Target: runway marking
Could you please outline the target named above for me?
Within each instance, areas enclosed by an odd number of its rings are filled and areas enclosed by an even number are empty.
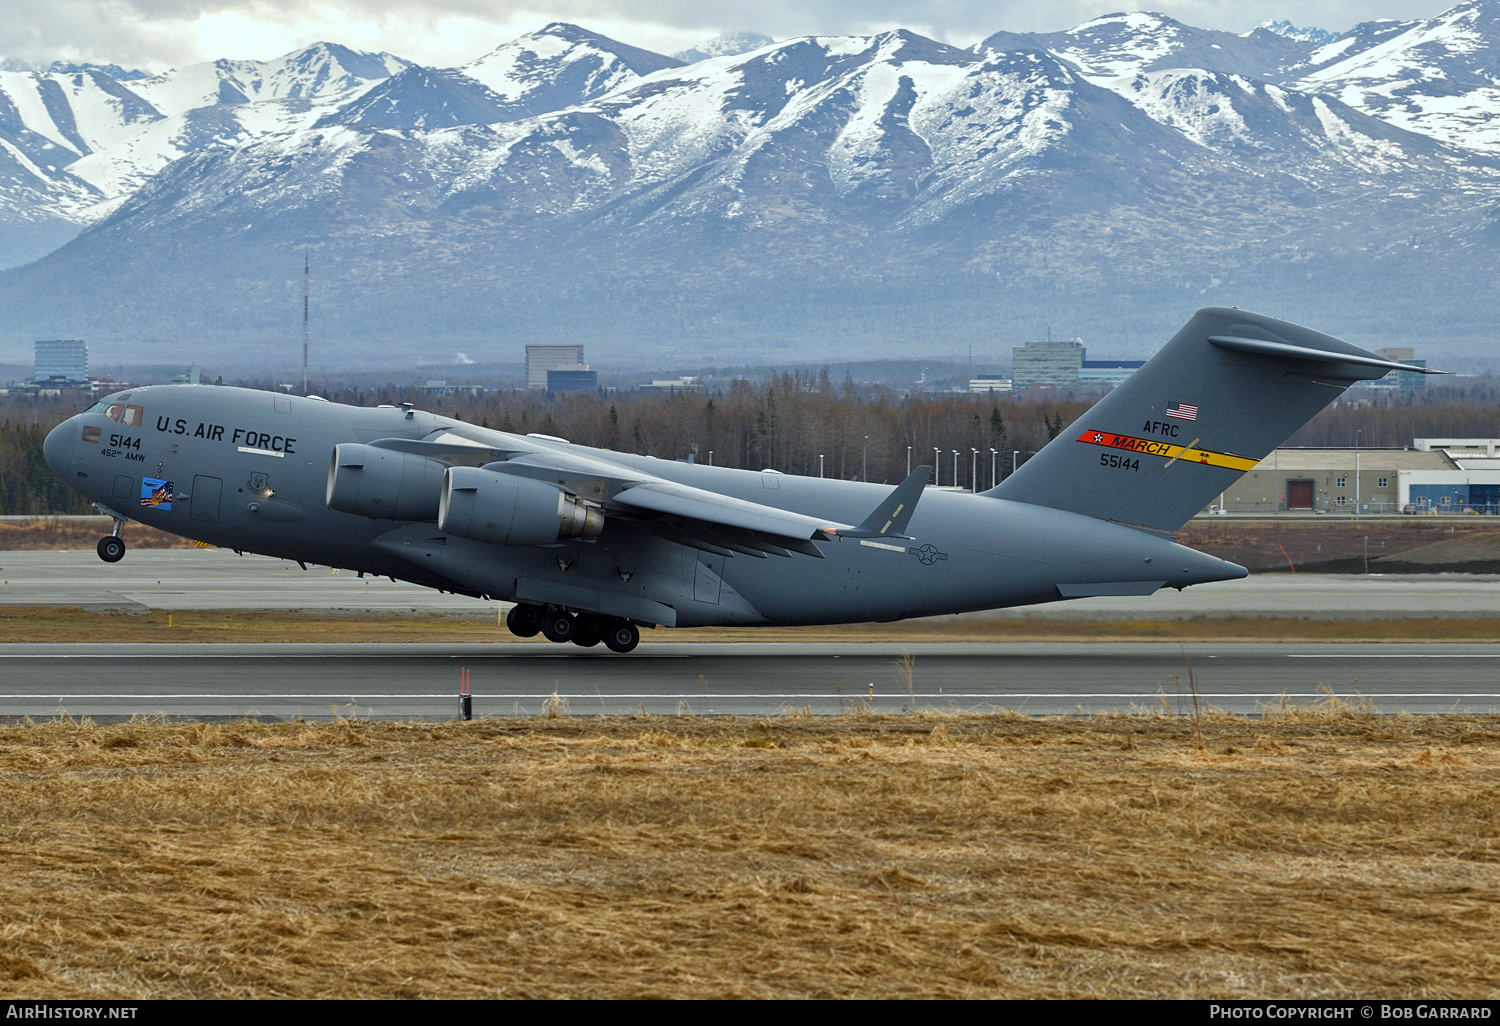
[[[123,661],[128,660],[192,659],[201,661],[222,660],[240,661],[254,659],[298,660],[324,659],[385,661],[392,659],[425,660],[460,660],[525,658],[530,659],[563,659],[579,654],[565,651],[530,653],[459,653],[451,654],[429,653],[374,652],[370,653],[212,653],[122,653],[100,654],[38,653],[0,653],[0,659],[20,659],[51,660],[58,659]],[[684,659],[692,657],[690,653],[649,653],[635,659]],[[771,655],[782,658],[820,658],[783,653]],[[590,653],[595,658],[606,659],[605,653]],[[734,656],[714,656],[718,658],[734,658]],[[880,656],[869,656],[876,659],[889,658]]]
[[[574,658],[585,653],[565,651],[485,652],[445,653],[359,652],[327,653],[306,652],[260,653],[200,652],[193,653],[145,652],[90,654],[60,653],[0,653],[0,660],[107,660],[113,662],[173,659],[212,660],[381,660],[514,660],[518,659],[553,660]],[[778,652],[756,653],[726,653],[650,652],[631,657],[632,661],[697,658],[740,659],[748,658],[873,660],[888,662],[891,657],[886,655],[837,654],[833,655]],[[1094,655],[1068,652],[1051,654],[991,652],[961,652],[928,655],[942,660],[1038,660],[1120,658],[1121,653]],[[1287,659],[1467,659],[1500,660],[1500,653],[1442,654],[1284,654]],[[1131,658],[1171,660],[1177,656],[1128,653]],[[597,659],[611,658],[600,652],[586,654]],[[1225,656],[1215,654],[1209,658],[1234,658],[1240,654],[1232,653]]]
[[[1349,654],[1287,654],[1285,658],[1296,659],[1500,659],[1500,653],[1494,654],[1475,653],[1471,654],[1456,653],[1452,654],[1435,653],[1431,654],[1402,654],[1398,653],[1382,654],[1367,654],[1351,653]]]

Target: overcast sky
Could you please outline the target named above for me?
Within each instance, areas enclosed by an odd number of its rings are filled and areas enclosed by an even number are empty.
[[[0,27],[0,56],[36,63],[55,59],[111,62],[155,71],[220,57],[265,59],[323,39],[367,50],[385,50],[429,65],[450,66],[466,62],[523,33],[555,20],[574,22],[627,43],[669,53],[724,31],[749,30],[781,38],[805,34],[862,34],[899,26],[966,46],[995,31],[1047,31],[1065,29],[1104,13],[1137,9],[1160,11],[1194,26],[1242,32],[1271,17],[1341,32],[1364,19],[1430,17],[1454,5],[1446,0],[1162,0],[1137,5],[1121,0],[664,0],[203,0],[9,0]]]

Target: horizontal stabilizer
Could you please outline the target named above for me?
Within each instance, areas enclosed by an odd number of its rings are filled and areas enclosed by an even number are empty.
[[[1294,345],[1288,343],[1230,336],[1210,336],[1208,340],[1211,344],[1220,348],[1260,355],[1313,361],[1330,364],[1347,364],[1355,367],[1380,369],[1385,372],[1396,371],[1430,374],[1448,374],[1452,372],[1395,362],[1372,356],[1364,356]]]

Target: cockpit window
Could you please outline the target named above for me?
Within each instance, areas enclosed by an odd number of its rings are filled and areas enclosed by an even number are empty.
[[[103,412],[106,408],[107,404],[105,402],[101,401],[95,403],[83,412],[86,413],[90,413]]]
[[[108,418],[114,421],[119,421],[124,407],[118,404],[112,404],[107,407],[105,414]]]
[[[136,405],[129,405],[125,407],[122,425],[138,427],[143,423],[143,407]]]

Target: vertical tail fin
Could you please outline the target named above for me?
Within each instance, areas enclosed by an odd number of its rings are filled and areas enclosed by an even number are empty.
[[[1234,309],[1201,309],[1151,360],[987,495],[1075,512],[1101,519],[1165,530],[1177,529],[1357,380],[1378,378],[1392,370],[1412,371],[1416,368],[1387,361],[1341,340],[1289,322]]]

